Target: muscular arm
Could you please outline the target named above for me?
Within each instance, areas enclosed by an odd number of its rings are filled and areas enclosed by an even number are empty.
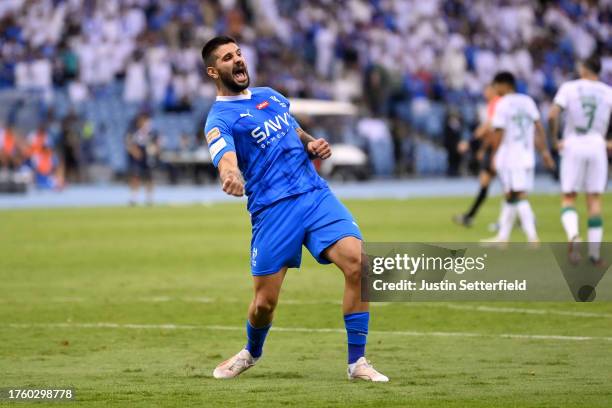
[[[474,133],[474,138],[478,140],[483,139],[485,142],[486,140],[487,135],[493,131],[490,121],[489,122],[488,120],[483,123],[479,125],[476,129]]]
[[[324,138],[316,139],[303,130],[302,128],[298,127],[296,131],[307,153],[312,157],[317,157],[324,160],[331,156],[331,149],[329,144]]]
[[[492,158],[490,166],[491,166],[491,169],[496,170],[496,162],[497,161],[493,160],[500,145],[504,134],[504,129],[498,128],[493,128],[487,137],[488,141],[488,145],[491,150],[491,158]]]
[[[492,154],[494,155],[497,151],[501,143],[503,135],[504,130],[500,128],[495,128],[491,133],[489,138],[489,143],[488,143],[491,148]]]
[[[305,149],[307,149],[307,146],[309,142],[315,141],[315,138],[303,130],[303,129],[299,127],[295,129]]]
[[[225,193],[238,197],[242,196],[244,193],[244,180],[238,166],[236,152],[228,152],[223,155],[218,164],[219,173],[221,178],[222,188]]]
[[[554,148],[558,150],[559,144],[559,140],[558,133],[559,135],[560,116],[562,108],[558,104],[553,104],[550,109],[548,116],[549,130],[551,138],[551,142]]]
[[[480,137],[481,141],[481,144],[479,150],[482,154],[488,149],[492,147],[494,136],[495,131],[490,124],[488,124],[485,131],[484,132]],[[501,141],[501,136],[500,139]]]
[[[546,138],[546,134],[543,125],[538,119],[535,123],[535,145],[543,160],[546,167],[552,169],[554,168],[554,161],[548,149]]]

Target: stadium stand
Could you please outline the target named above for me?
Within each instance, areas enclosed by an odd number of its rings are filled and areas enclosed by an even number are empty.
[[[165,0],[5,0],[0,5],[0,127],[12,122],[24,135],[44,120],[50,120],[52,137],[57,140],[57,122],[74,108],[93,131],[93,162],[109,166],[117,175],[125,172],[126,160],[123,140],[133,118],[140,110],[150,112],[165,149],[178,150],[180,137],[185,133],[194,139],[215,94],[211,84],[206,80],[199,54],[202,43],[217,33],[227,33],[239,39],[250,66],[253,83],[275,87],[290,97],[353,101],[369,116],[383,119],[389,130],[395,163],[390,169],[374,166],[379,175],[442,174],[447,171],[448,153],[444,143],[444,128],[450,105],[460,109],[462,139],[469,138],[482,108],[481,90],[499,68],[516,73],[520,90],[534,96],[545,113],[559,84],[572,76],[575,61],[597,52],[603,56],[603,80],[612,80],[610,20],[612,13],[611,1],[540,1],[380,0],[341,2],[319,1],[229,0],[225,1]],[[387,161],[388,153],[368,148],[372,163]]]

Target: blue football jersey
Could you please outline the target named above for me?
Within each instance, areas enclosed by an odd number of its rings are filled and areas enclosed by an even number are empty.
[[[298,124],[289,112],[290,103],[285,97],[271,88],[259,87],[245,90],[242,94],[234,96],[218,96],[208,115],[205,127],[206,137],[213,163],[216,167],[222,156],[229,151],[236,152],[239,167],[246,181],[245,192],[248,198],[248,211],[252,214],[283,198],[327,187],[326,183],[315,170],[296,131]]]

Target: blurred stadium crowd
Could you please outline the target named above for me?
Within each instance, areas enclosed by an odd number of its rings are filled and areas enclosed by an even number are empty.
[[[119,175],[128,168],[124,140],[139,112],[149,115],[164,150],[198,149],[203,118],[214,98],[215,88],[205,78],[199,50],[205,41],[219,32],[236,37],[248,61],[253,84],[271,86],[291,97],[330,99],[355,102],[361,110],[354,124],[341,131],[324,121],[303,121],[312,133],[336,141],[351,141],[368,151],[375,174],[383,176],[410,174],[460,174],[462,160],[470,161],[456,153],[459,141],[469,139],[483,112],[482,90],[497,70],[509,70],[518,77],[518,89],[536,98],[544,114],[559,84],[573,77],[575,61],[597,53],[602,56],[604,82],[612,82],[612,0],[539,0],[355,0],[351,1],[299,0],[1,0],[0,5],[0,123],[0,180],[8,167],[16,168],[27,162],[36,175],[42,170],[61,169],[59,177],[81,182],[91,176],[86,167],[99,165]],[[45,133],[44,150],[59,156],[39,167],[33,135]],[[40,185],[50,185],[41,177]]]

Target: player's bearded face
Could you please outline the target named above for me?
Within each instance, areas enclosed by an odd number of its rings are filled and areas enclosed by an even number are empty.
[[[240,92],[249,87],[250,79],[246,65],[243,60],[239,60],[221,68],[219,71],[220,78],[225,87],[234,92]]]

